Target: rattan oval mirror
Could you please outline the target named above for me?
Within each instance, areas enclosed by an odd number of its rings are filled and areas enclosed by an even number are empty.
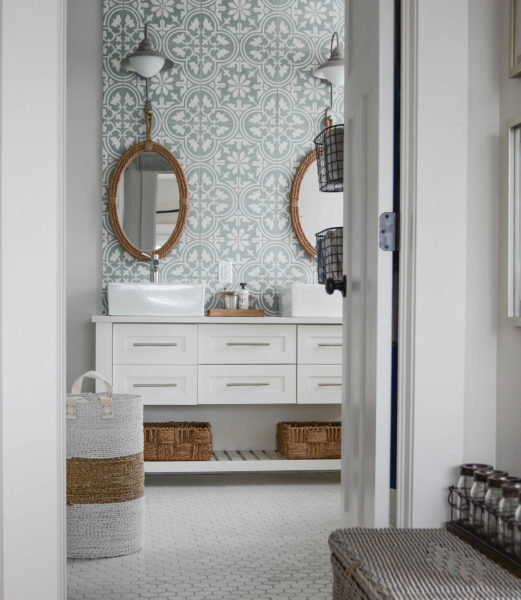
[[[151,253],[157,253],[161,259],[171,252],[180,240],[186,226],[189,204],[186,177],[177,159],[172,152],[162,145],[150,140],[151,120],[151,115],[147,115],[150,119],[147,123],[147,140],[131,147],[122,155],[115,168],[110,181],[109,190],[109,217],[114,232],[121,245],[130,255],[139,260],[149,261]]]
[[[307,254],[316,258],[315,239],[315,234],[324,229],[331,227],[343,226],[343,193],[325,194],[319,190],[315,151],[313,150],[304,157],[295,174],[290,191],[290,214],[292,226],[298,241]]]

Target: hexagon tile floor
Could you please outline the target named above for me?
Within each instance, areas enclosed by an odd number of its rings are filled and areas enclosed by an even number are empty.
[[[340,525],[340,494],[339,475],[334,473],[277,473],[273,474],[256,474],[152,476],[147,479],[146,494],[146,545],[143,551],[129,556],[98,560],[68,560],[68,600],[329,600],[332,595],[332,578],[327,540],[329,533]]]

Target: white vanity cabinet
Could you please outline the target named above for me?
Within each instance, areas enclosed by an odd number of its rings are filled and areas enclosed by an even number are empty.
[[[326,404],[341,403],[342,391],[342,325],[298,325],[298,347],[297,352],[298,356],[297,373],[297,403],[312,404],[321,403]]]
[[[199,329],[199,364],[296,364],[296,325],[280,324],[259,325],[253,324],[200,324]]]
[[[295,325],[218,324],[200,324],[199,329],[199,404],[280,404],[296,402],[296,329]]]
[[[260,405],[259,410],[272,412],[278,420],[331,420],[331,414],[339,417],[339,409],[318,408],[319,405],[337,405],[341,403],[342,377],[342,328],[340,319],[167,317],[121,317],[101,316],[93,318],[96,328],[96,370],[112,380],[115,392],[141,394],[146,407],[172,407],[168,420],[212,420],[212,414],[217,427],[221,413],[248,405]],[[284,461],[274,450],[235,450],[233,426],[229,426],[229,450],[217,450],[212,461],[204,463],[188,462],[146,463],[146,472],[187,472],[337,469],[340,461]],[[292,418],[278,418],[283,410],[291,411]],[[248,421],[248,426],[255,427],[258,423]],[[325,410],[329,416],[320,417]]]
[[[197,405],[197,324],[142,324],[114,323],[112,327],[112,368],[105,366],[104,372],[111,372],[114,390],[121,393],[133,393],[142,395],[144,404],[155,405]]]

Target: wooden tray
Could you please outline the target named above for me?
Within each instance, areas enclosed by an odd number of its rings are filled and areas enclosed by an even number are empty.
[[[264,317],[264,309],[218,309],[214,308],[208,310],[208,316],[213,317]]]

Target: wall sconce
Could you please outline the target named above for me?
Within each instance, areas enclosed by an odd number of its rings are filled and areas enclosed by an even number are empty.
[[[332,113],[333,103],[333,87],[344,85],[344,53],[339,41],[337,32],[333,32],[331,40],[330,58],[316,69],[313,74],[317,77],[326,81],[330,84],[330,106],[326,111],[326,127],[314,140],[316,151],[316,160],[318,171],[319,189],[323,192],[338,192],[343,191],[343,140],[344,124],[334,125]],[[336,46],[332,47],[336,39]]]
[[[144,37],[139,45],[137,50],[129,55],[121,61],[121,67],[127,71],[136,73],[141,77],[145,78],[146,84],[146,92],[145,115],[147,135],[147,143],[151,140],[152,120],[152,105],[149,96],[149,78],[173,68],[174,62],[156,50],[153,45],[152,41],[148,36],[148,24],[144,25]]]
[[[344,52],[342,47],[339,42],[338,33],[335,31],[332,36],[330,50],[330,57],[327,61],[316,68],[313,74],[317,77],[326,80],[330,82],[332,86],[341,86],[344,82]],[[336,47],[332,47],[336,36]]]
[[[148,36],[148,25],[145,23],[144,32],[144,38],[139,45],[136,51],[128,55],[125,59],[121,61],[121,67],[130,72],[135,72],[140,76],[146,79],[154,76],[160,72],[163,72],[172,68],[174,63],[167,57],[154,49],[153,42]]]

